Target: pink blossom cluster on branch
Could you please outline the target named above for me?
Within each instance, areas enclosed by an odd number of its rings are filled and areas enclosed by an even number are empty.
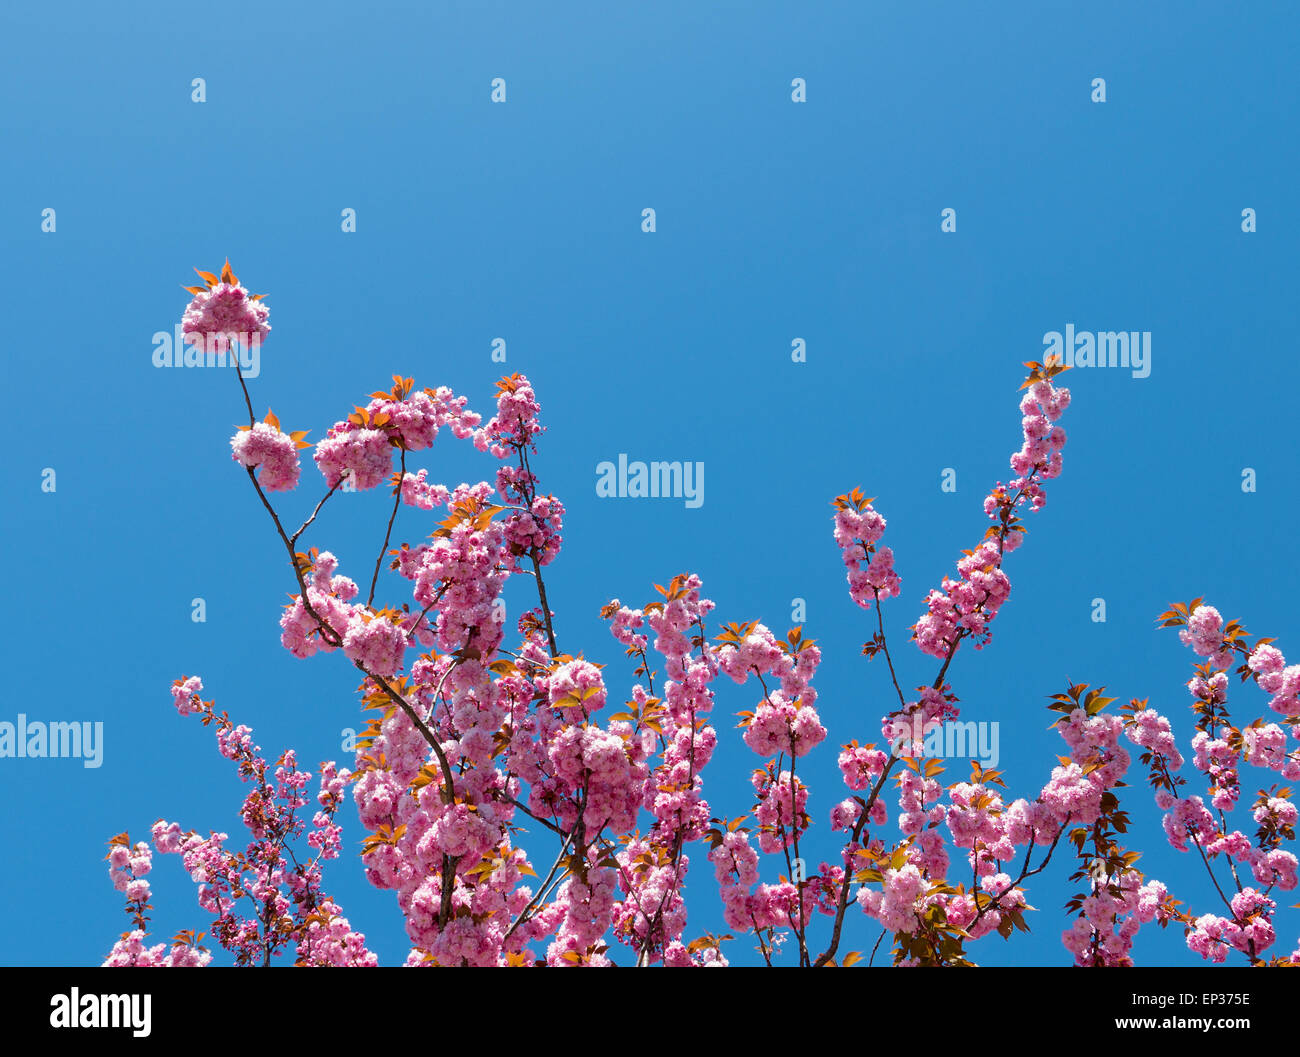
[[[291,533],[267,494],[298,490],[306,431],[283,432],[273,413],[257,423],[242,371],[238,375],[249,420],[230,444],[283,545],[298,588],[280,620],[281,644],[299,659],[340,650],[361,676],[361,707],[370,714],[351,771],[325,763],[308,833],[306,775],[290,750],[268,766],[245,728],[214,712],[196,677],[176,682],[175,707],[217,726],[218,747],[251,786],[240,813],[251,841],[233,853],[223,832],[203,837],[159,821],[151,845],[114,837],[109,866],[135,927],[114,946],[106,965],[204,965],[211,959],[194,932],[146,948],[151,850],[181,856],[216,940],[238,964],[267,964],[290,948],[301,965],[374,965],[375,957],[322,888],[322,866],[342,851],[336,813],[349,787],[365,834],[360,857],[368,881],[393,893],[411,946],[406,965],[726,966],[723,944],[746,937],[767,964],[850,965],[865,958],[846,936],[868,918],[898,965],[970,965],[970,946],[993,933],[1028,931],[1029,882],[1069,849],[1078,890],[1063,905],[1074,917],[1061,942],[1078,966],[1128,966],[1140,926],[1182,924],[1189,949],[1217,961],[1233,950],[1258,965],[1275,943],[1276,893],[1296,887],[1295,808],[1285,787],[1265,789],[1252,804],[1253,837],[1228,824],[1242,797],[1242,766],[1264,768],[1291,782],[1299,773],[1300,674],[1267,639],[1248,649],[1243,629],[1197,601],[1164,614],[1205,661],[1190,684],[1196,721],[1192,765],[1207,778],[1209,801],[1182,792],[1184,763],[1169,720],[1138,699],[1114,713],[1103,689],[1071,684],[1050,704],[1067,751],[1032,798],[1011,798],[1002,773],[974,764],[968,777],[946,783],[943,759],[927,756],[927,735],[961,713],[948,672],[964,640],[982,649],[1012,588],[1005,561],[1026,538],[1021,513],[1045,508],[1045,483],[1061,475],[1069,392],[1055,382],[1065,368],[1053,360],[1030,366],[1021,401],[1021,445],[1009,458],[1014,477],[984,498],[988,529],[925,600],[911,636],[923,664],[939,663],[931,680],[905,693],[882,610],[902,590],[883,516],[858,488],[834,500],[833,529],[853,602],[876,617],[864,656],[885,659],[893,701],[880,717],[881,743],[844,742],[836,756],[847,794],[829,807],[832,859],[808,868],[815,816],[805,759],[828,748],[813,684],[823,653],[797,626],[783,636],[756,620],[709,630],[714,607],[697,575],[680,573],[639,608],[613,599],[601,612],[632,670],[625,694],[603,664],[562,650],[544,579],[562,549],[565,508],[533,472],[542,408],[526,376],[502,378],[487,422],[447,388],[418,390],[403,376],[331,427],[312,453],[326,493]],[[1147,879],[1123,841],[1131,827],[1118,795],[1132,762],[1126,744],[1139,747],[1173,848],[1197,854],[1223,905],[1194,917],[1159,880]],[[393,500],[366,590],[367,557],[297,546],[339,488],[373,489],[388,480]],[[185,326],[202,334],[233,323],[265,327],[266,307],[236,284],[227,266],[221,280],[195,292]],[[748,815],[718,818],[705,795],[705,773],[715,756],[745,746],[757,755]],[[407,460],[431,449],[443,428],[496,462],[489,480],[450,486]],[[1256,681],[1283,720],[1233,726],[1227,710],[1227,669],[1238,660],[1241,679]],[[688,936],[688,895],[713,873],[729,934]],[[736,735],[714,727],[716,696],[728,681],[751,692]],[[532,606],[507,628],[503,594],[521,581]],[[401,508],[422,522],[417,542],[393,541]],[[898,795],[892,836],[886,783],[892,778]],[[713,870],[691,874],[692,855],[704,854]]]
[[[178,855],[196,888],[199,907],[213,916],[211,935],[238,965],[269,965],[279,953],[292,946],[299,966],[374,966],[376,957],[366,949],[364,935],[353,931],[337,905],[321,891],[323,862],[337,858],[341,850],[340,828],[334,820],[352,775],[329,762],[322,764],[316,800],[318,807],[308,824],[302,813],[311,805],[305,791],[311,775],[298,768],[293,750],[285,751],[273,767],[261,756],[248,727],[232,725],[227,715],[200,698],[203,686],[198,676],[177,680],[172,689],[173,701],[180,715],[198,715],[205,726],[215,726],[219,753],[236,765],[242,781],[250,785],[239,815],[251,838],[241,850],[231,850],[227,833],[212,832],[206,837],[160,819],[151,828],[152,843],[131,844],[126,832],[112,839],[108,859],[115,886],[125,894],[135,928],[118,939],[104,964],[110,966],[205,966],[212,956],[201,944],[204,933],[182,932],[174,939],[170,952],[144,946],[151,894],[148,880],[153,852]]]

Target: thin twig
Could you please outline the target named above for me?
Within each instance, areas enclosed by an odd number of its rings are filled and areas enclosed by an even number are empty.
[[[377,584],[378,577],[391,537],[392,529],[402,500],[401,487],[400,479],[395,491],[394,504],[388,523],[386,533],[377,558],[367,599],[367,607],[372,606]],[[406,448],[402,443],[399,447],[400,453],[400,467],[402,480],[405,476],[405,462]]]

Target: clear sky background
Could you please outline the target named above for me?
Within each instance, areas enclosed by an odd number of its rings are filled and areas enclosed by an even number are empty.
[[[784,634],[797,597],[825,654],[816,682],[829,739],[810,758],[815,861],[836,854],[826,816],[845,791],[834,763],[838,743],[876,738],[889,699],[887,670],[859,655],[875,621],[850,603],[831,529],[831,498],[860,484],[887,518],[904,590],[885,613],[905,687],[932,680],[935,666],[906,641],[923,599],[986,528],[980,501],[1020,442],[1016,387],[1052,329],[1151,331],[1151,376],[1115,369],[1073,370],[1064,473],[1008,566],[1013,592],[983,653],[963,648],[949,672],[966,719],[1000,722],[1002,767],[1014,795],[1036,796],[1063,748],[1044,705],[1070,679],[1153,700],[1190,740],[1190,652],[1153,621],[1170,602],[1201,595],[1300,661],[1292,538],[1296,514],[1295,391],[1297,13],[1285,3],[892,4],[866,3],[384,3],[369,7],[321,0],[308,4],[13,3],[0,10],[1,280],[7,295],[4,548],[9,602],[0,621],[9,676],[0,720],[103,721],[105,762],[0,760],[4,963],[98,964],[127,923],[102,858],[113,833],[143,837],[157,817],[242,840],[240,783],[205,729],[172,710],[170,682],[193,673],[272,758],[289,745],[307,762],[339,758],[342,728],[360,725],[355,673],[339,654],[299,662],[279,646],[278,613],[293,582],[279,542],[228,447],[244,408],[231,372],[154,368],[152,336],[178,323],[194,266],[217,271],[225,257],[273,309],[252,401],[313,440],[395,372],[453,389],[490,414],[496,337],[537,388],[548,428],[533,467],[567,506],[564,549],[547,576],[562,648],[604,662],[614,698],[631,686],[631,671],[597,613],[611,596],[639,606],[677,571],[699,572],[722,621],[761,619]],[[343,814],[347,854],[326,871],[327,887],[387,965],[409,950],[394,895],[367,886],[356,853],[362,834],[350,803]],[[982,964],[1067,964],[1064,856],[1030,884],[1032,935],[972,945]],[[595,465],[618,456],[705,462],[705,504],[596,498]],[[1222,911],[1196,861],[1167,848],[1136,757],[1126,798],[1143,867],[1199,912]],[[337,553],[344,573],[367,577],[382,535],[388,489],[334,499],[304,542]],[[721,681],[716,718],[723,741],[704,786],[716,814],[748,811],[752,755],[730,718],[756,697]],[[176,858],[156,858],[156,937],[210,924]],[[445,434],[419,464],[448,484],[490,478],[496,462]],[[701,847],[691,850],[688,937],[723,928],[711,869]],[[1135,945],[1138,963],[1195,963],[1178,930],[1146,927]],[[301,488],[280,505],[296,525],[324,490],[308,458]],[[845,948],[870,950],[879,928],[854,912]],[[431,517],[405,507],[397,538],[426,536]],[[1265,697],[1252,686],[1232,696],[1245,720],[1261,713]],[[1300,923],[1285,911],[1273,955],[1293,950]],[[512,615],[529,604],[521,581],[506,594]],[[942,209],[957,210],[957,233],[940,233]],[[549,863],[551,845],[537,835],[523,842]],[[507,103],[489,101],[494,77],[507,80]],[[1090,101],[1092,78],[1106,78],[1107,102]],[[737,963],[758,957],[739,941],[726,947]],[[207,102],[191,102],[192,78],[206,78]],[[794,77],[807,79],[807,103],[791,102]],[[1258,232],[1242,233],[1242,209],[1257,210]],[[356,209],[357,232],[340,231],[342,209]],[[807,363],[790,362],[793,339],[806,340]],[[657,210],[657,232],[641,232],[644,207]],[[1245,800],[1270,776],[1246,773]],[[408,599],[395,576],[383,601]]]

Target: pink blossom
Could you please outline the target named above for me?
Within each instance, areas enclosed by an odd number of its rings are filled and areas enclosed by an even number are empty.
[[[260,344],[272,327],[266,322],[270,312],[266,304],[252,298],[248,290],[241,285],[224,281],[197,293],[184,312],[182,330],[185,335],[201,335],[208,350],[221,354],[236,346],[246,348]]]
[[[294,489],[299,482],[300,470],[297,445],[293,438],[266,422],[258,422],[248,429],[237,432],[231,440],[233,459],[248,469],[262,468],[257,480],[266,491],[284,491]]]

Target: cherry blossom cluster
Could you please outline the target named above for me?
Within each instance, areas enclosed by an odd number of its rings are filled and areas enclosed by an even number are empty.
[[[1187,945],[1192,951],[1213,962],[1224,962],[1232,949],[1245,954],[1253,961],[1273,944],[1276,938],[1271,919],[1276,906],[1274,901],[1250,886],[1235,893],[1229,904],[1232,916],[1228,918],[1208,913],[1197,917],[1187,935]]]
[[[686,921],[682,887],[690,863],[684,847],[706,835],[712,822],[709,805],[702,795],[702,774],[718,743],[717,731],[705,720],[715,705],[711,684],[719,670],[719,658],[705,635],[705,622],[715,605],[700,594],[701,580],[695,575],[676,576],[662,593],[663,598],[623,618],[636,626],[644,625],[656,635],[651,647],[663,658],[665,678],[659,701],[649,696],[654,688],[635,687],[630,705],[636,712],[618,714],[626,726],[620,731],[630,741],[641,736],[646,754],[659,760],[647,759],[640,806],[654,819],[642,843],[633,838],[615,857],[622,899],[616,911],[620,924],[615,935],[636,952],[638,962],[689,963],[680,937]]]
[[[492,519],[491,486],[484,481],[472,486],[462,484],[450,493],[445,504],[451,515],[436,532],[432,543],[403,548],[397,562],[398,573],[412,582],[412,601],[423,611],[437,611],[432,621],[433,643],[448,654],[473,648],[483,657],[489,657],[500,644],[504,634],[503,620],[496,604],[512,568],[505,555],[505,531],[501,521]]]
[[[364,845],[363,862],[372,885],[396,891],[413,949],[407,964],[497,965],[505,949],[517,952],[534,936],[533,926],[515,931],[513,946],[506,935],[513,917],[519,915],[531,899],[531,889],[517,883],[532,870],[522,852],[509,846],[508,829],[515,812],[509,794],[518,791],[517,783],[507,790],[502,773],[496,768],[476,767],[458,776],[454,797],[449,798],[441,776],[428,766],[429,747],[403,711],[389,706],[358,758],[360,777],[353,792],[362,826],[371,832]],[[457,718],[473,720],[473,702],[465,701],[460,717],[448,717],[445,728],[451,742]],[[372,694],[377,704],[383,695]]]
[[[242,781],[251,785],[239,812],[251,839],[241,851],[228,850],[226,833],[213,832],[206,838],[161,819],[152,826],[152,845],[142,841],[131,845],[125,833],[113,839],[108,857],[113,884],[126,895],[135,928],[116,943],[104,964],[114,966],[205,966],[212,957],[199,943],[203,934],[181,933],[165,955],[162,946],[145,947],[152,851],[179,855],[197,890],[199,906],[214,916],[209,933],[241,965],[268,965],[292,943],[298,965],[375,966],[375,956],[366,949],[364,935],[353,930],[337,905],[321,891],[323,862],[337,858],[341,850],[340,829],[333,818],[344,801],[351,774],[330,762],[322,763],[316,811],[309,822],[300,814],[310,803],[305,791],[311,775],[298,768],[293,750],[285,751],[272,768],[260,755],[247,726],[236,726],[199,697],[204,687],[198,677],[177,679],[172,688],[173,702],[181,715],[199,715],[205,726],[215,725],[219,752],[236,764]],[[314,854],[300,861],[292,846],[306,832],[305,846]]]
[[[1027,503],[1032,511],[1041,510],[1046,503],[1041,481],[1057,477],[1061,473],[1065,431],[1056,423],[1070,402],[1070,390],[1052,385],[1052,378],[1063,368],[1050,362],[1046,365],[1035,365],[1021,403],[1023,444],[1009,462],[1017,477],[1005,485],[999,482],[984,501],[985,514],[996,523],[988,529],[985,539],[956,563],[960,579],[943,578],[941,589],[932,590],[925,600],[926,611],[913,627],[914,638],[921,652],[944,660],[955,652],[963,638],[970,638],[978,650],[992,638],[988,627],[1010,594],[1010,582],[1002,568],[1004,553],[1015,550],[1025,537],[1016,511]]]
[[[1130,740],[1144,749],[1141,761],[1148,767],[1169,845],[1182,852],[1195,850],[1222,901],[1223,913],[1181,914],[1188,948],[1212,962],[1222,962],[1235,950],[1257,965],[1275,941],[1276,903],[1269,894],[1275,889],[1288,892],[1297,886],[1297,857],[1280,845],[1294,839],[1297,810],[1288,790],[1275,785],[1262,790],[1251,805],[1251,819],[1257,827],[1253,837],[1229,820],[1241,800],[1243,766],[1274,772],[1289,782],[1300,776],[1300,750],[1288,748],[1288,736],[1300,741],[1300,705],[1295,698],[1298,668],[1287,666],[1283,654],[1266,638],[1249,647],[1245,629],[1236,621],[1225,622],[1218,610],[1195,599],[1191,604],[1177,604],[1162,616],[1164,626],[1178,628],[1180,640],[1203,659],[1188,684],[1196,720],[1192,764],[1204,777],[1208,798],[1185,791],[1188,780],[1179,773],[1184,764],[1168,721],[1144,702],[1136,702],[1125,727]],[[1253,679],[1269,697],[1269,708],[1285,717],[1286,727],[1261,716],[1246,724],[1235,723],[1228,704],[1228,671],[1235,664],[1242,681]],[[1274,959],[1274,964],[1291,962],[1295,956]]]
[[[1124,966],[1133,964],[1131,953],[1133,941],[1142,924],[1168,921],[1172,917],[1166,886],[1158,881],[1145,881],[1140,871],[1127,869],[1112,877],[1093,876],[1093,889],[1080,902],[1080,914],[1062,936],[1062,942],[1079,966]]]
[[[416,452],[430,448],[441,427],[448,426],[459,439],[474,438],[479,446],[486,446],[486,437],[475,433],[481,416],[466,409],[467,398],[455,396],[447,387],[411,392],[412,380],[394,376],[395,386],[391,393],[376,392],[365,408],[359,407],[347,418],[332,425],[323,440],[316,444],[314,458],[329,488],[335,489],[347,478],[358,491],[374,488],[388,478],[392,471],[393,451]]]
[[[882,717],[881,732],[896,755],[914,758],[924,756],[924,739],[943,723],[957,718],[961,714],[950,685],[945,683],[942,687],[926,686],[919,687],[917,700],[904,702],[901,708]]]
[[[270,331],[268,307],[261,302],[262,295],[253,295],[239,283],[227,262],[220,276],[198,271],[206,286],[186,288],[194,295],[183,316],[181,329],[184,334],[201,336],[206,350],[224,354],[235,345],[249,346],[261,342]]]
[[[872,501],[856,490],[835,500],[834,538],[841,551],[842,559],[848,570],[847,577],[851,599],[862,608],[869,609],[874,601],[896,597],[901,591],[901,581],[894,569],[894,558],[891,547],[877,547],[886,527],[886,519],[872,507]]]
[[[762,757],[784,753],[792,757],[804,756],[824,740],[826,733],[815,708],[816,692],[810,683],[822,656],[813,640],[803,639],[796,628],[788,643],[777,640],[765,625],[755,623],[723,637],[718,653],[719,667],[738,684],[743,684],[752,676],[764,684],[764,698],[746,718],[744,742]],[[780,688],[768,690],[764,676],[770,676]]]
[[[898,965],[967,965],[972,942],[1027,929],[1029,883],[1061,848],[1073,848],[1080,891],[1065,905],[1075,918],[1061,940],[1077,965],[1127,965],[1141,925],[1182,923],[1189,948],[1217,961],[1236,950],[1257,964],[1275,942],[1276,892],[1296,887],[1295,807],[1286,788],[1263,789],[1251,805],[1253,837],[1225,821],[1243,798],[1242,768],[1256,766],[1292,782],[1300,772],[1300,676],[1266,639],[1247,649],[1239,625],[1196,603],[1173,615],[1187,643],[1205,659],[1189,685],[1198,724],[1190,755],[1208,798],[1184,794],[1183,761],[1170,721],[1140,701],[1113,715],[1101,691],[1072,685],[1051,704],[1068,753],[1032,800],[1009,797],[1001,774],[974,764],[968,780],[945,780],[943,760],[927,757],[927,734],[959,715],[948,669],[964,638],[980,649],[1011,590],[1003,559],[1025,539],[1020,510],[1044,507],[1044,482],[1060,476],[1069,391],[1055,384],[1060,363],[1030,364],[1012,480],[995,486],[983,503],[992,526],[926,600],[912,637],[940,671],[906,695],[887,638],[882,604],[902,591],[882,515],[858,488],[834,501],[834,532],[854,604],[876,613],[867,657],[885,657],[896,701],[880,711],[883,744],[842,744],[837,761],[849,794],[829,809],[839,853],[810,870],[804,851],[815,836],[807,762],[827,738],[813,684],[822,650],[796,626],[783,639],[758,620],[708,633],[713,607],[698,576],[682,572],[640,609],[612,600],[601,612],[635,672],[627,693],[599,660],[563,652],[544,583],[562,551],[565,509],[532,468],[543,423],[537,393],[523,374],[501,378],[487,422],[447,388],[417,390],[402,376],[332,426],[313,452],[328,492],[292,533],[265,495],[296,490],[304,434],[253,421],[247,383],[238,375],[251,421],[230,442],[287,547],[298,587],[281,618],[281,643],[299,658],[340,649],[361,674],[361,704],[369,716],[352,771],[322,764],[316,813],[309,819],[308,777],[290,751],[268,765],[245,728],[214,712],[197,678],[178,680],[171,693],[178,711],[216,725],[219,748],[250,786],[240,813],[250,840],[236,850],[224,832],[203,836],[160,820],[151,844],[115,837],[109,865],[134,925],[109,954],[109,964],[200,965],[210,960],[194,934],[146,947],[151,852],[179,855],[212,919],[211,934],[238,964],[266,964],[291,948],[300,965],[374,965],[374,956],[321,886],[321,865],[342,852],[336,814],[350,791],[364,835],[360,860],[371,884],[393,892],[411,944],[406,966],[726,965],[724,942],[751,938],[766,964],[853,965],[863,952],[842,950],[850,906],[892,933],[890,958]],[[1172,845],[1198,849],[1211,870],[1230,864],[1224,906],[1195,918],[1118,843],[1128,823],[1118,800],[1133,744],[1141,750]],[[333,552],[294,549],[338,488],[372,489],[388,481],[393,497],[373,575],[344,577]],[[195,293],[186,320],[207,334],[230,322],[262,335],[267,311],[227,270]],[[715,818],[703,778],[716,753],[742,743],[760,756],[747,816]],[[446,428],[498,462],[487,480],[455,485],[410,462]],[[691,858],[704,843],[730,935],[688,937]],[[1234,725],[1227,708],[1229,666],[1267,692],[1276,720]],[[738,685],[757,684],[736,734],[713,727],[719,673]],[[886,781],[897,783],[896,839],[887,840]],[[532,598],[507,626],[505,593],[526,587]],[[393,537],[398,515],[421,523],[412,544]],[[810,938],[817,919],[829,919],[830,942],[819,955]],[[402,596],[380,609],[375,594],[397,587]]]
[[[449,494],[445,486],[437,483],[431,484],[427,481],[428,469],[422,468],[416,473],[404,473],[400,485],[400,492],[403,502],[418,509],[429,511],[446,504]]]
[[[533,446],[535,438],[545,430],[540,423],[540,404],[531,385],[525,375],[515,374],[501,380],[498,384],[497,412],[482,430],[489,450],[500,459],[508,458],[516,451]]]
[[[297,446],[292,437],[266,422],[260,422],[247,429],[237,432],[231,441],[233,459],[247,469],[260,469],[259,482],[267,491],[290,491],[298,485],[301,471]]]
[[[282,645],[297,657],[309,657],[319,650],[329,652],[340,647],[349,659],[367,671],[383,676],[391,676],[402,668],[409,641],[402,617],[396,612],[372,610],[368,605],[352,602],[359,590],[354,580],[337,574],[338,560],[331,552],[324,552],[315,557],[308,567],[309,577],[305,596],[298,595],[286,606],[280,622]],[[323,630],[328,628],[337,634],[333,643]]]
[[[1059,842],[1067,836],[1079,849],[1091,838],[1094,859],[1111,858],[1118,864],[1110,875],[1086,874],[1091,887],[1070,903],[1080,916],[1062,938],[1078,965],[1129,964],[1132,939],[1141,923],[1175,916],[1163,884],[1148,882],[1120,856],[1109,829],[1120,806],[1113,790],[1123,783],[1130,757],[1121,744],[1126,720],[1102,711],[1113,700],[1083,686],[1070,686],[1068,693],[1055,695],[1056,726],[1071,753],[1034,800],[1004,801],[1001,775],[973,764],[971,780],[942,786],[938,777],[944,768],[939,760],[907,759],[907,767],[898,775],[901,842],[890,848],[864,838],[859,828],[848,848],[854,862],[858,906],[895,936],[895,964],[967,964],[965,944],[996,931],[1005,936],[1023,925],[1027,901],[1022,881],[1045,868]],[[850,790],[875,790],[892,761],[877,749],[850,744],[842,751],[839,763]],[[953,849],[965,849],[970,883],[952,884],[949,855],[939,827],[946,826]],[[849,829],[861,820],[862,801],[848,800],[832,810],[832,827]],[[1034,847],[1039,849],[1039,865],[1031,868]],[[1022,864],[1014,877],[1009,864],[1019,860]]]
[[[175,937],[170,947],[165,944],[146,946],[148,915],[150,909],[151,887],[146,877],[152,869],[152,847],[146,842],[131,843],[128,834],[122,833],[112,839],[107,859],[114,887],[125,895],[127,912],[132,917],[135,928],[123,933],[102,964],[106,967],[204,967],[211,962],[211,954],[201,944],[202,934],[182,933]]]
[[[517,376],[498,387],[498,413],[487,426],[472,433],[476,445],[503,458],[518,452],[522,465],[497,472],[501,496],[508,503],[527,498],[529,509],[499,520],[492,487],[485,482],[450,489],[429,483],[424,472],[400,479],[402,499],[422,510],[444,505],[451,516],[436,528],[431,543],[399,548],[392,567],[413,584],[411,598],[420,611],[406,629],[426,650],[411,666],[411,678],[396,687],[366,680],[367,703],[383,712],[358,750],[356,801],[368,837],[363,859],[372,883],[396,891],[412,943],[408,965],[488,965],[532,962],[525,944],[554,935],[545,957],[552,965],[603,963],[602,938],[612,923],[614,875],[592,838],[609,826],[626,831],[635,821],[645,753],[588,721],[606,702],[600,668],[575,658],[553,656],[535,613],[520,620],[522,640],[512,660],[500,654],[505,632],[499,601],[505,582],[525,554],[546,565],[558,550],[562,505],[536,494],[524,451],[540,428],[527,379]],[[534,890],[520,879],[536,875],[525,854],[510,843],[517,809],[569,834],[564,850],[571,854]],[[478,421],[458,403],[460,437]]]
[[[526,375],[514,374],[497,383],[497,412],[481,431],[489,450],[506,463],[498,468],[496,476],[497,490],[509,508],[505,523],[505,534],[510,554],[516,563],[525,558],[533,563],[535,575],[555,558],[561,548],[564,506],[554,495],[540,495],[537,491],[538,480],[531,470],[529,456],[536,451],[535,440],[546,429],[540,423],[540,405]]]

